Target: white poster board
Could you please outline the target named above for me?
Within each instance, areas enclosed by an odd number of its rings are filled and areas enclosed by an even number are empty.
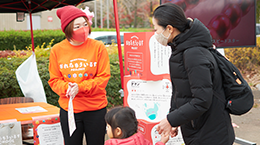
[[[21,123],[19,122],[11,122],[7,123],[0,123],[0,145],[22,145],[22,138],[21,127]]]
[[[165,118],[169,111],[170,105],[171,96],[172,92],[172,88],[170,80],[166,79],[161,80],[157,81],[146,81],[138,79],[132,79],[127,82],[128,97],[127,98],[128,105],[134,110],[135,110],[137,119],[141,119],[146,120],[150,122],[158,122]]]
[[[64,145],[63,141],[63,137],[62,135],[60,123],[57,123],[53,124],[40,124],[37,128],[37,132],[39,136],[39,143],[42,145]]]
[[[62,132],[60,122],[59,114],[55,115],[53,115],[37,117],[33,117],[33,124],[34,144],[39,145],[64,145],[64,141]]]
[[[171,47],[169,46],[164,46],[159,43],[155,38],[155,35],[154,35],[150,38],[149,43],[150,59],[150,67],[152,74],[156,75],[165,74],[169,74],[169,59],[172,52]]]

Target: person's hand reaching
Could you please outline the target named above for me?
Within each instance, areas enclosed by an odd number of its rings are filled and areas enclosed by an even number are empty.
[[[178,135],[178,127],[172,127],[170,134],[171,137],[174,137]]]
[[[161,136],[161,140],[160,141],[165,144],[168,142],[169,138],[169,134],[162,134]]]
[[[166,117],[165,119],[161,120],[159,124],[158,125],[157,129],[156,129],[160,135],[164,134],[167,135],[165,134],[170,134],[172,130],[172,127],[168,121]]]

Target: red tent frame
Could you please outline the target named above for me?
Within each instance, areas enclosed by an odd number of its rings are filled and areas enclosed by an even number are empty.
[[[0,3],[0,8],[4,8],[6,13],[19,12],[27,12],[29,13],[30,21],[31,40],[32,44],[32,50],[34,51],[35,46],[34,45],[33,29],[32,20],[32,12],[38,12],[46,10],[51,10],[55,8],[59,7],[62,5],[71,5],[67,3],[66,4],[65,0],[45,0],[40,3],[38,3],[32,0],[20,0],[20,1],[8,2],[1,4]],[[120,32],[118,16],[117,4],[117,0],[113,0],[114,9],[115,21],[117,35],[118,51],[119,60],[120,66],[121,84],[122,90],[124,87],[124,78],[123,65],[122,56],[121,43]],[[54,6],[50,8],[47,8],[45,5],[49,2],[54,2],[58,3]],[[82,0],[79,2],[75,3],[76,6],[85,1],[87,0]],[[32,4],[37,5],[33,8],[32,9]],[[22,5],[26,8],[20,8],[20,7],[18,7]],[[28,2],[28,6],[27,7],[26,2]]]
[[[121,84],[121,88],[124,89],[124,74],[123,67],[122,52],[121,45],[120,30],[119,25],[118,14],[117,5],[117,1],[115,0],[113,0],[114,10],[115,19],[115,23],[117,35],[118,50],[119,60],[120,68]]]

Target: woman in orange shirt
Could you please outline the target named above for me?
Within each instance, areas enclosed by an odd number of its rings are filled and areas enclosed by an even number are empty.
[[[104,118],[106,111],[107,101],[105,89],[110,77],[110,66],[108,54],[106,48],[102,42],[87,37],[91,32],[91,20],[94,15],[87,10],[85,12],[73,6],[66,6],[57,10],[57,15],[61,21],[61,27],[66,36],[66,39],[54,45],[51,51],[49,62],[50,60],[49,67],[50,79],[48,82],[53,91],[59,95],[60,114],[60,118],[65,144],[66,145],[82,145],[83,134],[85,134],[87,145],[104,145],[104,140],[106,125]],[[68,119],[72,114],[74,115],[76,128],[75,130],[69,130],[72,128]],[[72,100],[73,108],[73,113],[69,115],[69,101]]]

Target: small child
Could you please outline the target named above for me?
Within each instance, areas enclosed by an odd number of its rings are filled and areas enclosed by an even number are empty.
[[[138,124],[138,122],[136,118],[134,110],[128,107],[116,107],[112,109],[105,115],[105,120],[107,124],[107,134],[110,139],[105,142],[105,145],[153,145],[148,140],[144,138],[144,137],[141,133],[137,132]],[[161,141],[156,143],[156,145],[165,145],[165,143],[169,141],[169,136],[161,136]]]

